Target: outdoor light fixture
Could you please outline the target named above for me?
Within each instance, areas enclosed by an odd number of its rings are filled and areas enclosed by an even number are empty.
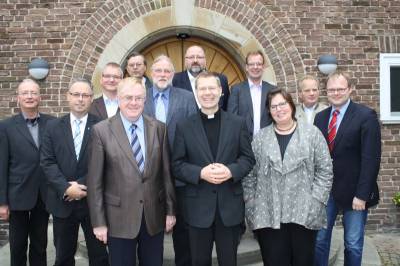
[[[45,60],[40,58],[36,58],[32,60],[32,61],[28,66],[29,74],[36,80],[41,80],[45,78],[48,75],[50,67],[49,63]]]
[[[318,70],[324,74],[328,75],[332,73],[336,70],[337,66],[337,61],[336,56],[332,55],[321,55],[318,60]]]

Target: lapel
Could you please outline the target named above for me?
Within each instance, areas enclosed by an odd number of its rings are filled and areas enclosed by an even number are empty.
[[[16,116],[15,117],[16,127],[17,129],[21,134],[24,137],[37,149],[38,149],[29,130],[25,120],[22,114],[23,113],[21,113]],[[39,120],[40,122],[40,119]]]
[[[226,143],[229,139],[230,132],[231,128],[231,123],[230,118],[228,114],[221,110],[221,120],[220,131],[218,141],[218,147],[217,151],[216,162],[218,162],[222,161],[222,157],[224,154],[224,148],[228,146],[229,144],[230,143]]]
[[[93,103],[98,112],[101,116],[102,117],[106,118],[108,117],[105,105],[103,96],[100,97]]]
[[[329,123],[330,113],[332,109],[331,107],[330,107],[325,110],[321,112],[320,116],[321,116],[320,120],[322,124],[320,129],[322,133],[326,140],[327,140],[328,133],[328,129]]]
[[[76,162],[76,157],[74,143],[71,126],[70,118],[70,114],[68,112],[68,114],[62,117],[61,120],[61,133],[66,135],[66,137],[64,139],[70,151],[73,156],[72,156],[75,160]]]
[[[146,100],[144,108],[144,113],[145,113],[152,117],[155,117],[155,107],[153,99],[153,95],[152,88],[148,88],[146,92]]]
[[[39,148],[41,145],[42,139],[47,121],[48,118],[44,115],[40,113],[39,126],[38,131],[39,129],[38,133],[39,132],[38,136]]]
[[[182,73],[184,73],[182,76],[183,79],[182,80],[184,84],[184,88],[192,92],[192,89],[190,81],[187,70],[186,70]]]
[[[250,90],[250,86],[248,80],[246,80],[243,85],[243,91],[242,89],[244,96],[243,94],[243,99],[245,99],[245,103],[247,104],[249,112],[250,112],[251,121],[253,122],[254,120],[254,116],[252,100]]]
[[[355,114],[354,104],[353,104],[351,100],[347,109],[341,122],[334,141],[334,146],[333,151],[338,146],[344,134],[344,133],[351,124],[351,120],[352,120]]]
[[[139,170],[130,145],[128,137],[126,134],[120,115],[116,115],[109,119],[109,124],[110,130],[115,137],[116,141],[119,145],[122,151],[126,156],[129,160],[139,175],[140,175],[140,171]]]
[[[90,136],[90,132],[91,128],[97,121],[91,114],[88,114],[87,122],[85,128],[82,143],[79,156],[79,160],[81,160],[84,153]]]
[[[144,170],[144,176],[148,176],[146,174],[147,172],[152,170],[151,167],[150,169],[151,165],[149,162],[152,155],[153,149],[156,136],[155,137],[156,131],[156,126],[155,121],[144,115],[143,114],[144,130],[145,136],[146,156]]]
[[[265,116],[267,114],[266,110],[267,96],[268,90],[267,83],[263,81],[262,82],[262,87],[261,104],[261,117]]]
[[[175,91],[174,87],[170,87],[169,98],[168,108],[167,113],[166,124],[168,125],[170,122],[174,113],[176,108],[177,108],[176,98],[179,96],[175,95],[176,93],[176,89]]]
[[[194,139],[199,142],[198,146],[203,152],[206,156],[209,161],[212,162],[214,161],[212,153],[209,146],[207,137],[201,120],[200,113],[197,113],[197,115],[193,116],[192,120],[193,136]],[[222,129],[222,124],[221,127]]]

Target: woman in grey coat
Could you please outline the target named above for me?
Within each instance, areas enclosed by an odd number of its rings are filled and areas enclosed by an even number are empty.
[[[327,144],[320,131],[315,126],[296,122],[295,115],[295,106],[291,97],[285,90],[275,89],[268,93],[268,101],[269,111],[273,120],[273,124],[261,130],[255,137],[252,143],[252,147],[256,158],[256,165],[249,175],[243,179],[244,195],[246,207],[246,219],[250,228],[254,231],[259,243],[264,264],[272,266],[301,265],[309,266],[313,264],[313,257],[316,233],[320,229],[326,225],[326,213],[325,209],[332,183],[332,164]]]

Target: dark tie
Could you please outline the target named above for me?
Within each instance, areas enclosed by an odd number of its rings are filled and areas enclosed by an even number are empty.
[[[332,115],[332,117],[328,127],[328,144],[330,152],[332,152],[334,146],[334,142],[336,135],[337,132],[336,131],[337,117],[339,114],[340,113],[339,110],[335,110]]]
[[[131,135],[132,139],[131,144],[132,150],[137,163],[138,168],[141,173],[143,173],[144,169],[144,158],[141,149],[140,143],[137,135],[136,132],[137,125],[133,124],[132,124],[130,128],[131,130]]]

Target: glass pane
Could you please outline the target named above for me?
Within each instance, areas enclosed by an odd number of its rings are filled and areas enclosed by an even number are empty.
[[[398,66],[391,66],[390,69],[390,87],[391,107],[391,112],[400,112],[400,67]]]

